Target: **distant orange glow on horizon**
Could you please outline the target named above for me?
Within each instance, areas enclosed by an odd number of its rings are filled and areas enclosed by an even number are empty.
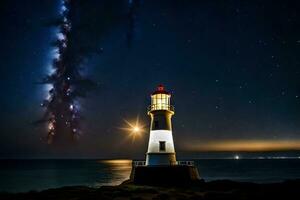
[[[220,141],[212,142],[213,141],[205,142],[201,142],[197,143],[193,142],[189,144],[185,143],[186,144],[182,146],[187,150],[190,151],[253,151],[251,152],[258,151],[279,151],[296,150],[300,150],[300,140],[228,140],[224,141]]]

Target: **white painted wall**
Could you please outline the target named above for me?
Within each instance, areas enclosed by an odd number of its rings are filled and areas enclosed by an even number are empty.
[[[146,153],[175,153],[174,144],[172,135],[172,131],[168,130],[151,130],[150,133],[150,135],[148,147],[148,152]],[[166,143],[166,151],[159,151],[159,142],[161,141],[165,141]]]

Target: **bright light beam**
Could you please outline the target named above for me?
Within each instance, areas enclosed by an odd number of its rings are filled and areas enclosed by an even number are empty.
[[[125,127],[123,127],[119,128],[127,132],[125,133],[128,133],[128,137],[133,139],[131,140],[134,142],[136,138],[136,137],[140,137],[143,132],[145,131],[144,128],[145,126],[139,122],[139,117],[137,117],[137,119],[133,122],[129,122],[129,121],[124,119],[124,123],[125,122],[127,126]]]

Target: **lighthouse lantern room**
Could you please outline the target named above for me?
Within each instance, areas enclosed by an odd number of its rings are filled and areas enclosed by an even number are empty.
[[[151,120],[150,128],[150,132],[147,155],[146,158],[146,166],[161,165],[176,165],[176,160],[175,151],[172,133],[172,126],[171,119],[174,114],[174,108],[170,102],[171,94],[165,90],[164,85],[159,85],[156,90],[156,91],[151,94],[151,104],[148,109],[148,115],[150,116]]]

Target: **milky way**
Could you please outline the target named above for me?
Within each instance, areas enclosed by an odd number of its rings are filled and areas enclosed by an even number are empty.
[[[48,144],[50,144],[57,140],[62,140],[69,139],[73,140],[78,138],[82,131],[80,127],[80,106],[78,101],[80,97],[85,97],[87,92],[96,85],[93,82],[82,75],[83,62],[86,55],[90,52],[76,44],[76,36],[74,36],[74,32],[72,25],[72,21],[75,14],[72,12],[72,8],[76,6],[75,2],[70,0],[63,0],[60,9],[60,18],[57,23],[58,31],[56,39],[53,43],[54,49],[52,68],[51,73],[45,77],[42,81],[43,84],[47,84],[49,89],[48,93],[49,93],[48,97],[40,105],[46,109],[43,119],[39,122],[46,122],[48,130],[47,139]]]
[[[62,0],[60,7],[60,19],[55,21],[54,23],[58,30],[56,34],[56,39],[53,43],[54,48],[52,51],[53,61],[49,73],[41,82],[42,84],[46,84],[48,95],[46,99],[40,105],[46,109],[43,119],[37,122],[46,122],[48,131],[47,138],[48,145],[58,140],[73,140],[78,138],[82,134],[82,130],[79,123],[81,119],[80,110],[79,98],[84,97],[89,90],[95,88],[96,84],[92,81],[83,76],[82,70],[84,61],[87,56],[92,53],[102,53],[103,49],[101,48],[98,50],[89,46],[85,46],[82,41],[83,35],[79,35],[79,30],[73,30],[75,29],[79,29],[80,25],[74,28],[72,22],[78,17],[78,13],[75,13],[74,8],[80,7],[80,3],[83,2],[68,0]],[[137,24],[137,12],[139,5],[139,0],[128,0],[128,28],[126,36],[128,47],[130,47],[134,38]]]

